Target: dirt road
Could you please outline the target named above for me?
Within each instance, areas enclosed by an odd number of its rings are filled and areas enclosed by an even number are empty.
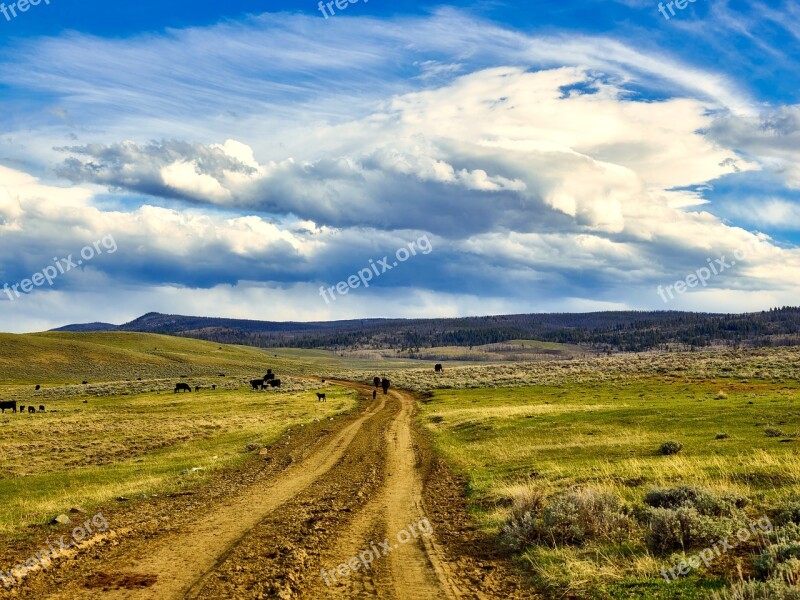
[[[17,597],[141,599],[200,598],[323,598],[327,597],[450,598],[524,597],[512,574],[490,557],[465,556],[476,535],[466,524],[453,522],[466,519],[466,512],[454,518],[451,498],[441,502],[426,496],[426,479],[433,471],[432,454],[414,427],[415,398],[403,391],[390,391],[389,395],[366,401],[368,408],[331,430],[321,427],[296,434],[270,453],[268,466],[254,465],[248,473],[217,482],[210,490],[161,500],[142,514],[120,515],[119,521],[130,521],[131,527],[119,527],[119,535],[76,555],[74,559],[30,578]],[[369,395],[372,388],[340,381]]]

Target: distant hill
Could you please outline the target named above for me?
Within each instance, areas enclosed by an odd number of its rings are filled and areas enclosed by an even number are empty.
[[[104,323],[66,326],[62,331],[99,331],[93,327],[103,327],[103,331],[131,331],[188,337],[217,342],[264,347],[285,347],[341,349],[416,349],[429,347],[486,345],[525,339],[576,345],[598,352],[699,348],[712,345],[748,346],[800,345],[800,308],[787,307],[755,313],[735,314],[694,313],[671,311],[633,311],[507,315],[442,319],[370,319],[324,322],[280,322],[183,316],[148,313],[124,325],[112,326]]]
[[[92,323],[68,325],[60,328],[54,329],[51,331],[62,332],[93,332],[114,331],[119,330],[119,326],[113,324],[98,322]]]
[[[40,384],[47,385],[67,383],[80,384],[84,379],[93,383],[142,378],[175,378],[183,374],[190,376],[215,376],[219,371],[231,375],[259,373],[266,365],[283,367],[275,358],[269,358],[261,349],[226,346],[199,340],[142,333],[90,332],[50,332],[35,334],[0,334],[0,384]]]

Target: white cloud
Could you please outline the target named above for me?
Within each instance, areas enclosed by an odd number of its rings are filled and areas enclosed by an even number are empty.
[[[445,8],[431,16],[384,21],[349,17],[308,36],[309,18],[296,15],[265,15],[252,20],[122,40],[107,40],[71,34],[26,45],[17,62],[0,63],[0,81],[58,98],[59,107],[30,114],[30,131],[11,132],[0,141],[0,150],[30,162],[19,170],[0,169],[8,194],[0,194],[0,256],[8,271],[23,271],[111,232],[120,244],[118,263],[92,266],[89,274],[133,286],[137,302],[108,309],[109,314],[151,302],[145,309],[212,314],[209,307],[224,306],[226,315],[259,318],[258,306],[269,298],[276,318],[313,318],[395,314],[432,315],[603,307],[651,307],[651,289],[755,238],[751,232],[722,223],[706,202],[709,183],[722,176],[762,169],[780,171],[789,185],[800,185],[797,106],[758,115],[760,108],[729,76],[674,60],[648,44],[634,45],[603,37],[521,34]],[[381,285],[404,294],[405,301],[393,301],[390,291],[378,297],[353,295],[335,309],[323,308],[310,281],[328,283],[422,230],[434,233],[438,258],[409,267]],[[773,248],[715,284],[740,291],[728,305],[750,306],[750,298],[789,298],[800,273],[798,250]],[[758,220],[748,217],[746,203],[735,216],[747,224],[775,227],[797,220],[796,207],[777,197],[765,203]],[[22,172],[46,173],[69,153],[57,172],[75,182],[65,189]],[[75,280],[73,293],[92,298],[93,280]],[[633,92],[643,87],[664,99],[651,100]],[[417,65],[414,74],[398,72],[397,63]],[[704,289],[696,304],[702,307],[713,291]],[[61,289],[38,295],[43,299],[69,293]],[[20,243],[26,245],[26,258],[15,258]]]

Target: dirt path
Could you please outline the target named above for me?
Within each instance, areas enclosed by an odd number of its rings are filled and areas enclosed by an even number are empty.
[[[318,597],[323,594],[351,598],[362,595],[398,598],[455,598],[462,597],[446,564],[432,542],[433,525],[425,514],[422,504],[422,479],[419,467],[419,449],[413,443],[412,420],[415,405],[413,397],[404,392],[392,391],[391,396],[399,402],[400,410],[385,433],[387,477],[384,486],[338,539],[333,549],[326,553],[327,564],[325,577],[309,590],[309,596]],[[338,577],[335,568],[352,558],[363,556],[361,568],[345,577]],[[380,571],[373,571],[373,561],[386,561],[386,565]],[[389,577],[379,576],[388,572]]]
[[[462,577],[471,565],[482,576],[491,566],[475,561],[459,564],[436,533],[439,526],[450,540],[461,525],[441,522],[448,514],[435,508],[426,515],[425,473],[431,473],[432,455],[414,428],[415,398],[408,392],[392,391],[335,431],[320,430],[328,436],[320,442],[309,433],[300,450],[285,442],[288,467],[263,480],[259,475],[239,486],[222,487],[213,501],[175,499],[164,503],[164,510],[139,527],[131,527],[110,547],[93,549],[92,555],[77,556],[73,564],[41,574],[29,591],[20,588],[18,597],[142,599],[217,598],[367,597],[372,598],[451,598],[522,597],[510,592],[485,594],[478,590],[480,579]],[[336,382],[370,394],[371,387],[344,382]]]

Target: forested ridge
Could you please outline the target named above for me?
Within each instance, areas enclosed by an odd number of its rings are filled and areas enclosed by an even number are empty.
[[[674,311],[640,312],[636,311],[507,315],[442,319],[373,319],[306,323],[207,318],[150,313],[122,326],[96,324],[97,329],[146,332],[185,336],[217,342],[266,347],[327,348],[332,349],[375,348],[412,349],[443,346],[476,346],[519,339],[528,339],[579,345],[598,352],[635,352],[651,350],[690,349],[714,345],[745,346],[800,345],[800,308],[784,307],[756,313],[736,314],[687,313]],[[92,326],[72,325],[60,330],[81,331]]]

